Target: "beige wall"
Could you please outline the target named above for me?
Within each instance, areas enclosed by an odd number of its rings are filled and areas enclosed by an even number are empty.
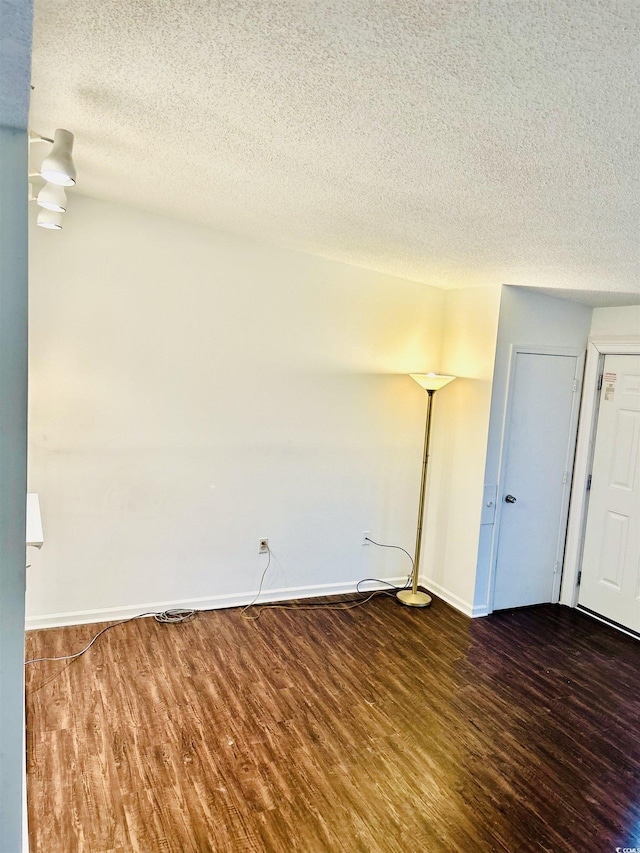
[[[186,604],[223,607],[248,600],[257,587],[264,561],[256,554],[258,538],[268,536],[275,558],[265,584],[265,598],[347,591],[362,577],[402,579],[410,568],[401,553],[361,545],[363,531],[413,552],[426,398],[406,373],[433,369],[459,376],[435,397],[432,453],[421,578],[427,587],[470,615],[488,611],[494,531],[481,521],[483,485],[497,478],[510,343],[555,344],[583,340],[591,309],[519,288],[473,288],[445,291],[299,253],[280,250],[122,207],[75,196],[62,234],[32,229],[30,489],[41,494],[46,544],[29,571],[28,612],[30,625],[111,619],[150,607]]]
[[[32,558],[27,596],[29,625],[108,618],[180,601],[213,607],[247,600],[257,588],[264,560],[257,555],[258,538],[268,536],[275,557],[265,583],[265,594],[286,596],[348,590],[362,577],[406,577],[410,563],[400,552],[361,546],[362,533],[413,550],[425,393],[405,374],[440,367],[445,294],[442,290],[298,253],[277,250],[194,226],[73,195],[63,232],[31,231],[31,311],[30,490],[40,493],[46,546]]]
[[[441,371],[459,377],[435,395],[430,481],[424,538],[425,558],[423,574],[425,585],[468,614],[472,615],[486,451],[501,288],[497,286],[448,291],[446,295]]]

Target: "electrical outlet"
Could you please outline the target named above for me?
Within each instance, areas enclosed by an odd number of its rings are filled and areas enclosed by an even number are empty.
[[[361,545],[366,546],[370,545],[370,542],[368,538],[370,535],[370,531],[364,531],[362,540]]]
[[[259,546],[258,553],[261,554],[268,553],[269,551],[268,538],[264,538],[259,540]]]

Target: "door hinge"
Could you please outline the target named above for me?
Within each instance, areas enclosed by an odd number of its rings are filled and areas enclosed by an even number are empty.
[[[559,566],[559,561],[556,561],[554,565],[554,574],[558,572]]]
[[[575,393],[578,389],[578,379],[574,379],[573,382],[573,392]]]
[[[563,476],[562,483],[565,484],[568,482],[568,475],[569,477],[568,471],[564,471]]]
[[[588,475],[586,489],[587,491],[591,490],[592,478],[592,474]]]
[[[577,585],[580,585],[581,581],[582,574],[582,570],[578,572],[577,581]]]
[[[598,383],[597,390],[601,390],[602,389],[603,381],[603,374],[601,374],[598,379]]]

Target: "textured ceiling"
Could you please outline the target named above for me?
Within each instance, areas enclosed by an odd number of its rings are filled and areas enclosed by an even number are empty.
[[[60,125],[75,132],[80,192],[443,287],[506,283],[551,287],[639,292],[640,13],[636,0],[36,0],[31,127],[47,135]]]

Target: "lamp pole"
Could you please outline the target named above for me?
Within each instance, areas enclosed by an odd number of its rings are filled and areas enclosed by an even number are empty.
[[[424,509],[431,430],[431,418],[434,390],[427,389],[428,396],[422,469],[416,539],[415,554],[412,577],[412,590],[400,590],[397,594],[398,600],[405,605],[423,607],[429,606],[432,602],[431,596],[418,590],[418,581],[422,535]]]

